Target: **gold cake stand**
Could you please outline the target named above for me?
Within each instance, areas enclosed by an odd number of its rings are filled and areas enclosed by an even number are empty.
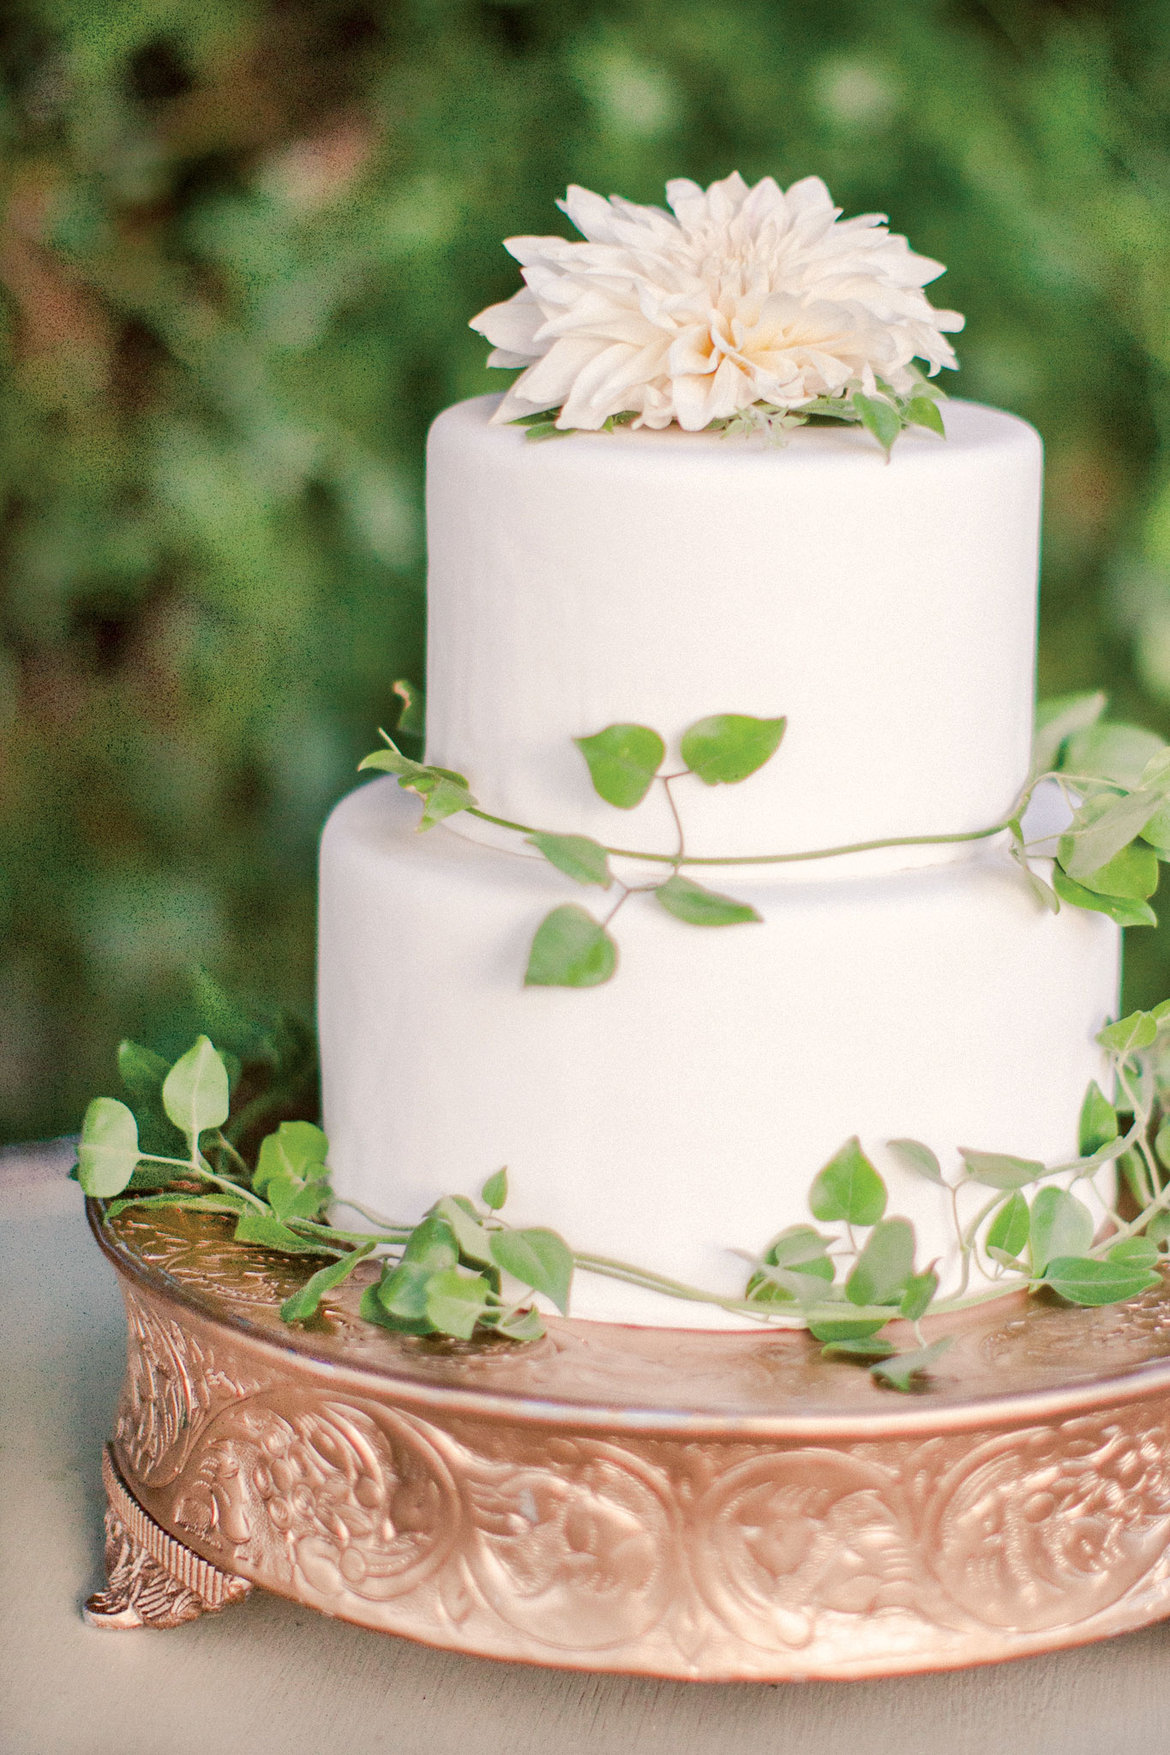
[[[128,1371],[106,1467],[108,1589],[89,1601],[86,1617],[99,1626],[172,1626],[264,1588],[357,1624],[463,1652],[542,1664],[705,1680],[855,1678],[986,1663],[1096,1639],[1170,1616],[1170,1283],[1125,1306],[1092,1311],[1009,1298],[945,1324],[958,1337],[927,1392],[899,1397],[850,1364],[826,1362],[803,1335],[652,1330],[559,1320],[534,1344],[438,1342],[390,1335],[357,1319],[362,1269],[311,1329],[283,1326],[277,1305],[304,1278],[304,1264],[228,1242],[228,1220],[164,1209],[127,1211],[112,1222],[91,1202],[93,1232],[120,1276],[129,1318]]]

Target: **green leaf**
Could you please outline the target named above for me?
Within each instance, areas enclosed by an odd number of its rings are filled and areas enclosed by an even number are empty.
[[[888,1148],[903,1168],[920,1177],[937,1184],[944,1183],[941,1168],[937,1155],[925,1144],[913,1139],[899,1138],[887,1142]]]
[[[863,425],[879,443],[888,457],[891,449],[902,429],[902,421],[899,412],[887,402],[869,396],[859,391],[855,391],[851,399]]]
[[[134,1115],[125,1104],[116,1099],[100,1097],[90,1101],[83,1121],[77,1155],[78,1181],[86,1196],[108,1199],[118,1194],[129,1185],[139,1158],[138,1128]]]
[[[1029,1241],[1031,1218],[1025,1197],[1017,1189],[996,1212],[986,1235],[986,1247],[993,1257],[1008,1264],[1021,1260]]]
[[[657,900],[666,911],[681,921],[700,926],[720,926],[761,921],[762,917],[754,907],[704,887],[686,877],[676,873],[653,891]]]
[[[1108,1260],[1141,1270],[1151,1270],[1160,1258],[1157,1242],[1145,1237],[1136,1236],[1120,1240],[1110,1247],[1107,1253]]]
[[[457,1266],[458,1260],[458,1243],[450,1224],[434,1212],[427,1214],[412,1231],[403,1249],[402,1262],[434,1270]]]
[[[538,1310],[534,1308],[514,1308],[498,1312],[487,1311],[483,1319],[485,1326],[490,1326],[492,1333],[520,1343],[530,1342],[542,1338],[546,1332],[545,1324]]]
[[[419,782],[425,782],[432,776],[434,771],[404,755],[383,730],[382,735],[386,747],[377,749],[363,758],[358,765],[358,772],[371,770],[389,773],[398,777],[401,781],[413,785]]]
[[[1141,728],[1123,724],[1112,723],[1095,725],[1074,735],[1067,744],[1062,767],[1065,771],[1109,780],[1132,789],[1138,786],[1148,763],[1165,749],[1164,741],[1155,734]]]
[[[1059,866],[1053,866],[1053,885],[1058,896],[1064,901],[1087,910],[1101,912],[1122,926],[1157,925],[1157,918],[1152,908],[1143,900],[1119,897],[1093,891],[1069,879]]]
[[[908,1321],[916,1322],[925,1314],[938,1291],[939,1281],[937,1273],[932,1267],[920,1273],[912,1275],[907,1279],[899,1307],[899,1314]]]
[[[912,1225],[903,1218],[882,1219],[874,1225],[859,1256],[845,1282],[845,1296],[852,1304],[864,1306],[900,1302],[906,1284],[913,1273],[915,1241]]]
[[[1069,1256],[1056,1258],[1048,1263],[1042,1282],[1067,1301],[1082,1306],[1097,1307],[1127,1300],[1160,1283],[1160,1277],[1151,1271],[1121,1262],[1084,1257]]]
[[[418,830],[424,831],[455,815],[472,807],[475,801],[467,785],[442,776],[424,794],[424,810],[418,824]]]
[[[1050,1262],[1059,1258],[1081,1256],[1091,1247],[1094,1233],[1094,1222],[1090,1210],[1073,1195],[1057,1187],[1051,1186],[1039,1190],[1032,1204],[1030,1219],[1030,1246],[1033,1274],[1040,1278]]]
[[[773,1238],[765,1249],[762,1259],[765,1264],[779,1267],[796,1269],[831,1282],[834,1276],[833,1264],[827,1253],[827,1248],[832,1239],[823,1236],[810,1226],[796,1225],[787,1228]]]
[[[359,1311],[365,1319],[376,1321],[398,1332],[425,1334],[434,1333],[434,1328],[427,1313],[427,1287],[434,1273],[447,1271],[415,1261],[401,1261],[394,1267],[385,1271],[380,1283],[365,1290]]]
[[[481,1197],[485,1205],[494,1212],[502,1209],[506,1202],[508,1191],[507,1172],[506,1168],[502,1168],[487,1179],[481,1191]]]
[[[497,1266],[535,1291],[548,1297],[563,1314],[567,1313],[573,1270],[573,1256],[563,1239],[554,1231],[540,1227],[518,1230],[507,1229],[491,1233],[492,1256]]]
[[[1039,702],[1036,709],[1032,772],[1036,774],[1048,772],[1058,766],[1062,748],[1068,738],[1095,725],[1107,706],[1107,696],[1100,691],[1092,693],[1072,694]]]
[[[862,1150],[858,1139],[854,1135],[818,1173],[809,1190],[809,1206],[814,1217],[823,1222],[843,1221],[860,1226],[876,1225],[884,1213],[887,1196],[885,1186],[876,1169]]]
[[[945,428],[942,414],[936,402],[930,397],[917,395],[912,397],[905,407],[904,418],[907,422],[928,428],[945,438]]]
[[[234,1234],[235,1241],[253,1244],[284,1253],[322,1255],[326,1247],[322,1242],[306,1240],[287,1227],[274,1214],[249,1207],[242,1207]]]
[[[1030,862],[1019,818],[1012,820],[1008,826],[1011,835],[1010,856],[1017,865],[1034,897],[1046,910],[1055,914],[1060,912],[1060,900],[1052,886],[1039,876]]]
[[[903,1392],[912,1391],[919,1380],[929,1375],[937,1363],[953,1343],[952,1337],[943,1337],[918,1350],[897,1354],[870,1367],[871,1375],[884,1386]]]
[[[1152,894],[1157,882],[1157,856],[1148,846],[1130,846],[1154,815],[1160,801],[1156,793],[1142,789],[1118,796],[1087,799],[1078,809],[1070,826],[1058,843],[1058,859],[1069,878],[1101,893],[1144,897]]]
[[[1170,1241],[1170,1211],[1161,1208],[1153,1214],[1145,1228],[1145,1237],[1156,1245],[1162,1245]]]
[[[983,1185],[1002,1190],[1017,1189],[1037,1180],[1045,1174],[1046,1168],[1043,1163],[1006,1154],[980,1152],[961,1147],[959,1151],[970,1177]]]
[[[131,1095],[143,1102],[155,1103],[161,1101],[161,1089],[170,1065],[161,1055],[131,1040],[123,1040],[118,1046],[117,1061],[120,1075]]]
[[[491,1265],[494,1260],[491,1249],[491,1233],[453,1197],[443,1197],[434,1205],[433,1212],[449,1224],[456,1240],[461,1260],[478,1265]]]
[[[878,1336],[868,1338],[860,1337],[831,1342],[822,1347],[822,1356],[826,1358],[837,1358],[867,1363],[886,1358],[895,1352],[894,1343]]]
[[[597,734],[573,740],[586,759],[595,792],[608,803],[622,809],[632,809],[643,800],[665,757],[665,743],[655,730],[637,724],[619,723],[608,726]]]
[[[1163,1167],[1170,1167],[1170,1117],[1162,1121],[1154,1141],[1154,1150],[1157,1157]]]
[[[601,844],[586,836],[571,834],[564,835],[540,832],[527,837],[528,843],[536,847],[549,862],[578,883],[608,888],[612,881],[607,852]]]
[[[783,738],[787,722],[784,717],[768,719],[736,714],[721,714],[704,718],[691,725],[683,734],[680,746],[682,758],[688,769],[707,785],[739,783],[761,768],[775,753]]]
[[[1109,1050],[1124,1056],[1141,1050],[1151,1045],[1157,1037],[1158,1021],[1150,1012],[1137,1011],[1108,1026],[1098,1033],[1096,1040]]]
[[[1155,892],[1159,876],[1159,860],[1154,850],[1143,843],[1131,842],[1104,863],[1086,868],[1079,856],[1084,845],[1064,836],[1057,847],[1060,863],[1068,877],[1093,893],[1109,897],[1143,901]]]
[[[832,1295],[825,1289],[832,1276],[832,1262],[825,1260],[830,1273],[825,1274],[818,1263],[806,1263],[791,1269],[762,1263],[753,1270],[744,1292],[745,1298],[754,1302],[796,1302],[803,1305],[821,1306]]]
[[[469,1339],[492,1298],[488,1280],[481,1274],[467,1275],[456,1269],[445,1269],[432,1273],[427,1281],[425,1293],[425,1308],[427,1318],[437,1332],[462,1339]]]
[[[826,1344],[865,1339],[876,1334],[885,1327],[888,1319],[853,1318],[843,1317],[820,1318],[809,1320],[807,1329],[814,1338]],[[894,1313],[891,1309],[891,1319]]]
[[[1087,1089],[1080,1112],[1078,1132],[1078,1150],[1081,1156],[1089,1157],[1118,1137],[1119,1124],[1116,1110],[1095,1081],[1091,1081]]]
[[[279,1314],[284,1322],[307,1321],[316,1314],[325,1295],[349,1277],[360,1262],[368,1257],[376,1245],[371,1242],[358,1247],[314,1273],[305,1284],[283,1302]]]
[[[221,1126],[229,1115],[230,1099],[228,1074],[223,1060],[205,1034],[173,1065],[162,1086],[162,1102],[167,1116],[191,1143],[193,1150],[202,1131]]]
[[[270,1181],[275,1177],[289,1178],[297,1181],[323,1181],[328,1173],[326,1163],[329,1142],[321,1129],[305,1121],[282,1122],[275,1132],[265,1137],[261,1143],[253,1179],[254,1192],[264,1195]]]
[[[555,909],[541,922],[532,943],[525,978],[525,986],[591,987],[602,984],[611,978],[617,965],[617,947],[603,925],[577,904],[564,904]]]

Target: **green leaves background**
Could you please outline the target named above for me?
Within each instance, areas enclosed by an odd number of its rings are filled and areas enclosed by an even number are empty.
[[[1149,0],[1111,7],[851,0],[823,9],[788,0],[545,3],[336,0],[8,1],[0,27],[0,389],[0,707],[5,769],[0,791],[0,1131],[14,1139],[68,1130],[104,1080],[110,1040],[164,1041],[172,1059],[205,1026],[180,977],[196,962],[230,986],[311,1010],[315,840],[326,808],[348,787],[371,725],[390,721],[394,678],[422,676],[421,444],[431,416],[453,398],[502,387],[466,318],[520,284],[502,237],[563,228],[552,203],[570,181],[659,203],[667,176],[823,176],[846,212],[885,211],[919,250],[949,265],[935,296],[967,313],[954,391],[1014,408],[1041,426],[1048,452],[1041,688],[1055,694],[1106,683],[1125,717],[1170,730],[1170,341],[1170,237],[1161,120],[1170,54],[1170,14]],[[1170,963],[1162,930],[1135,935],[1126,957],[1131,1006],[1170,992]]]

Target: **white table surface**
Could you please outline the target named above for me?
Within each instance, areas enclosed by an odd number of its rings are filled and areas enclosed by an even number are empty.
[[[172,1631],[105,1632],[86,1628],[77,1612],[80,1599],[103,1582],[100,1452],[110,1427],[122,1369],[125,1329],[114,1276],[87,1234],[66,1151],[53,1147],[0,1153],[0,1750],[5,1755],[339,1755],[743,1755],[1133,1755],[1170,1752],[1170,1624],[1087,1648],[977,1671],[863,1683],[702,1685],[558,1672],[452,1656],[349,1626],[259,1592],[241,1605]]]

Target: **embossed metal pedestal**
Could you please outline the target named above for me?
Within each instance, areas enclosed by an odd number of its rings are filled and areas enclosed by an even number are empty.
[[[305,1273],[280,1257],[231,1245],[217,1217],[130,1209],[112,1223],[92,1206],[94,1232],[122,1279],[130,1326],[128,1372],[108,1467],[110,1587],[88,1606],[99,1625],[173,1625],[261,1586],[352,1622],[460,1651],[544,1664],[711,1680],[865,1677],[989,1662],[1096,1639],[1170,1615],[1170,1285],[1129,1306],[1093,1312],[1007,1299],[946,1325],[959,1336],[928,1393],[904,1398],[880,1389],[856,1366],[826,1362],[802,1335],[651,1330],[557,1321],[543,1341],[524,1347],[397,1338],[356,1320],[361,1281],[340,1291],[314,1330],[285,1328],[277,1305]]]

